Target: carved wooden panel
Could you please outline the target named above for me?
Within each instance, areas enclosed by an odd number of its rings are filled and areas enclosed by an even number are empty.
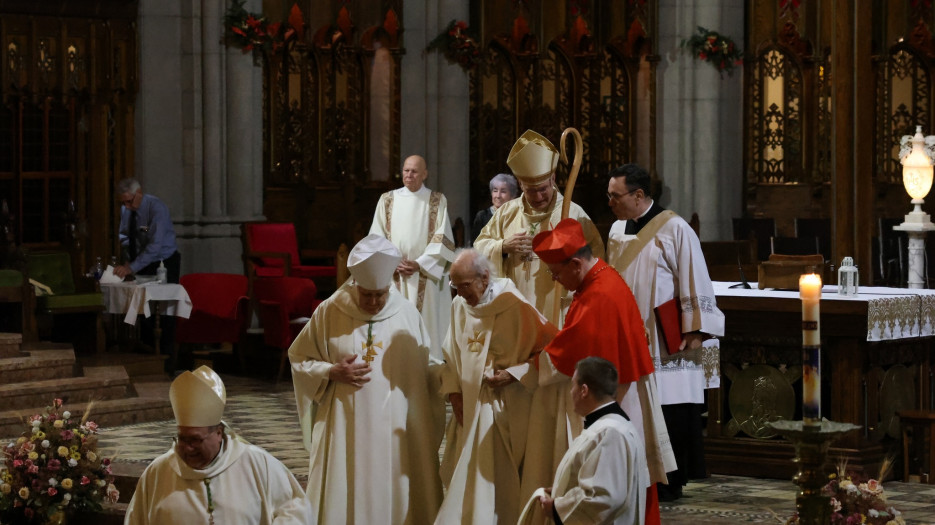
[[[479,1],[473,10],[471,27],[484,27],[478,41],[482,44],[482,58],[471,71],[470,112],[471,206],[475,210],[489,205],[488,181],[495,174],[508,171],[506,157],[516,138],[527,129],[534,129],[547,137],[558,147],[562,131],[569,126],[579,129],[583,142],[583,158],[574,199],[588,210],[606,211],[606,175],[613,166],[636,160],[636,143],[634,132],[638,115],[645,115],[654,135],[655,94],[650,92],[648,105],[636,106],[637,74],[642,64],[650,64],[649,83],[654,87],[655,63],[653,36],[656,2],[583,2],[579,1],[513,2]],[[568,173],[567,165],[560,163],[556,176],[558,186],[564,186]],[[654,159],[651,151],[644,154],[653,164],[647,167],[654,172]],[[575,154],[573,145],[569,144],[569,155]],[[654,136],[644,143],[655,144]]]
[[[76,260],[83,265],[90,253],[106,257],[115,245],[115,208],[111,192],[116,179],[132,175],[133,125],[133,98],[137,88],[137,62],[136,0],[102,0],[93,4],[58,1],[38,2],[11,1],[0,3],[0,83],[0,191],[15,217],[16,243],[48,247],[67,245],[80,247]]]
[[[336,248],[339,243],[353,243],[368,230],[377,198],[384,191],[398,184],[400,129],[400,62],[403,51],[400,41],[399,1],[368,3],[336,1],[302,6],[306,24],[304,38],[264,57],[264,185],[265,189],[264,214],[271,220],[296,222],[301,247]]]

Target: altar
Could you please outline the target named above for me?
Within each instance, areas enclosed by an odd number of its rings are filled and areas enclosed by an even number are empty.
[[[901,453],[898,411],[906,409],[932,409],[935,405],[932,376],[935,327],[935,290],[862,287],[856,297],[838,296],[836,286],[824,286],[821,300],[821,340],[822,418],[861,425],[861,429],[838,440],[830,450],[831,461],[846,460],[848,469],[876,479],[886,457],[898,462]],[[725,335],[720,344],[720,388],[708,390],[708,417],[705,444],[706,460],[710,473],[779,478],[790,478],[795,472],[793,447],[766,424],[772,420],[801,418],[802,365],[801,304],[798,292],[732,288],[732,283],[715,282],[716,303],[726,316]]]

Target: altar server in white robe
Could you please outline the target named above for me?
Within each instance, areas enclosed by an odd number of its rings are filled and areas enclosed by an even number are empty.
[[[442,360],[441,344],[446,334],[450,312],[451,296],[447,283],[447,272],[454,255],[454,239],[447,211],[447,199],[442,193],[430,190],[423,184],[428,174],[425,161],[421,156],[410,156],[404,162],[402,176],[404,187],[382,194],[377,205],[370,230],[371,234],[378,234],[390,240],[401,252],[402,258],[396,269],[394,281],[404,297],[414,304],[423,317],[432,341],[432,353],[437,359]]]
[[[311,506],[298,482],[283,464],[265,451],[244,441],[233,433],[221,420],[226,401],[226,391],[221,378],[210,368],[203,366],[193,372],[186,371],[176,378],[170,387],[170,400],[178,426],[177,442],[174,447],[154,460],[143,472],[125,515],[126,525],[211,523],[241,525],[305,525],[313,518]]]
[[[527,130],[514,144],[506,162],[519,182],[523,195],[500,206],[474,242],[474,247],[493,263],[495,276],[510,278],[526,299],[554,324],[561,328],[561,313],[555,317],[554,308],[556,297],[563,298],[562,308],[567,308],[572,292],[562,289],[556,295],[556,288],[547,267],[532,250],[532,240],[539,233],[550,230],[560,221],[564,199],[555,184],[555,171],[559,158],[559,152],[547,138],[532,130]],[[578,204],[570,203],[569,216],[581,224],[585,237],[594,257],[604,257],[604,246],[600,234],[590,218]]]
[[[537,371],[530,361],[558,331],[520,293],[510,279],[491,278],[490,263],[477,251],[469,249],[459,252],[451,269],[451,285],[458,293],[453,303],[448,338],[443,346],[446,360],[441,390],[451,401],[454,416],[449,423],[442,475],[447,485],[447,493],[436,521],[440,525],[456,523],[486,525],[501,523],[515,524],[521,510],[520,481],[527,435],[527,426],[531,400],[537,381]]]
[[[350,251],[347,264],[352,278],[320,305],[288,351],[303,434],[310,430],[310,440],[305,443],[311,454],[307,492],[317,515],[313,523],[336,525],[425,524],[433,522],[442,499],[438,455],[444,424],[444,408],[438,392],[437,368],[441,363],[430,356],[428,332],[418,311],[392,285],[392,277],[401,256],[397,248],[381,235],[370,234]]]
[[[529,499],[519,524],[541,523],[586,524],[642,525],[645,521],[646,489],[650,483],[643,440],[615,399],[618,383],[616,370],[610,362],[598,357],[589,357],[577,362],[571,384],[571,395],[576,413],[584,418],[584,429],[571,445],[559,465],[551,489],[541,488]]]
[[[716,299],[698,237],[687,222],[670,210],[665,210],[649,196],[650,175],[636,164],[626,164],[611,171],[608,183],[608,202],[619,220],[612,225],[608,241],[608,262],[614,266],[632,289],[646,327],[655,369],[654,373],[662,410],[679,470],[668,473],[668,486],[659,485],[660,500],[677,499],[688,480],[706,476],[704,458],[701,414],[703,410],[704,389],[719,387],[718,367],[705,364],[718,362],[718,341],[712,337],[724,334],[724,314],[716,307]],[[681,340],[677,348],[669,348],[658,321],[656,309],[674,300],[680,310]]]

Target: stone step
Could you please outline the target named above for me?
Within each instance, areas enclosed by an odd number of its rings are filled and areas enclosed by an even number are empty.
[[[135,424],[153,421],[169,420],[174,418],[168,398],[138,397],[111,399],[100,401],[96,401],[91,405],[89,418],[103,428]],[[36,413],[44,413],[44,407],[18,410],[10,410],[0,411],[0,435],[3,439],[0,443],[5,443],[8,439],[20,436],[25,429],[24,418]],[[64,408],[72,413],[74,417],[82,417],[89,404],[85,402],[66,402]],[[51,402],[51,398],[45,404]]]
[[[67,350],[53,349],[55,350],[33,351],[28,354],[24,353],[19,357],[9,357],[0,359],[0,385],[7,384],[29,382],[40,380],[60,379],[73,376],[75,371],[75,356],[73,350]]]
[[[0,406],[7,411],[15,411],[30,410],[34,407],[45,407],[55,398],[61,398],[67,403],[83,402],[90,399],[103,400],[125,398],[131,381],[122,367],[115,367],[100,367],[104,370],[96,370],[92,367],[85,367],[86,376],[65,378],[45,379],[14,383],[0,384]]]
[[[0,334],[0,358],[13,357],[18,357],[23,354],[21,350],[22,340],[22,334],[18,333],[8,333],[4,332]]]
[[[135,381],[142,377],[150,377],[161,376],[168,381],[168,376],[164,370],[164,363],[168,356],[152,354],[129,352],[107,353],[77,356],[79,367],[110,365],[122,365],[131,379]]]

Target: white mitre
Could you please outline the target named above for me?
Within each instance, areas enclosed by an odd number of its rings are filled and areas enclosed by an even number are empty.
[[[383,290],[391,284],[393,275],[402,257],[400,251],[386,238],[377,234],[369,234],[354,246],[348,256],[348,269],[358,285],[368,290]]]
[[[526,185],[533,186],[546,182],[550,178],[556,167],[559,159],[559,152],[547,138],[533,130],[527,130],[517,139],[508,156],[507,164],[518,179]]]
[[[185,371],[175,379],[171,385],[169,396],[178,426],[193,427],[205,427],[218,425],[221,421],[226,401],[226,390],[223,382],[216,372],[206,366],[202,366],[193,372]]]

